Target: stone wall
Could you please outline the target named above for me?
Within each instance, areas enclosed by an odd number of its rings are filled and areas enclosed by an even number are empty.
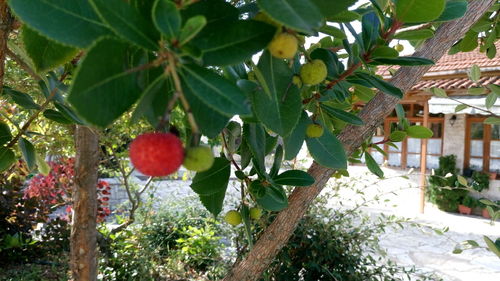
[[[466,120],[466,114],[446,114],[444,122],[443,150],[443,155],[448,155],[453,154],[457,156],[457,167],[463,172],[464,160],[465,134]],[[450,120],[453,115],[455,115],[456,119],[453,125],[450,124]]]

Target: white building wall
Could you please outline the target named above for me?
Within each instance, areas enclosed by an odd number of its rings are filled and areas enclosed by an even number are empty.
[[[453,154],[457,156],[457,167],[463,172],[464,156],[465,143],[466,121],[466,114],[446,114],[444,122],[443,150],[443,155],[448,155]],[[456,119],[453,125],[450,124],[450,120],[453,115],[455,115]]]

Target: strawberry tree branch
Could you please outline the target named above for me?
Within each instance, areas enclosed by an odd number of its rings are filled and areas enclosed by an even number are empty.
[[[289,206],[278,214],[272,224],[265,230],[246,257],[233,267],[223,280],[228,281],[251,281],[258,280],[269,266],[281,249],[285,245],[308,208],[323,189],[335,170],[323,167],[314,162],[307,172],[315,178],[315,183],[307,188],[295,188],[289,198]],[[415,55],[436,61],[443,56],[454,43],[461,38],[466,32],[487,10],[496,0],[476,0],[469,3],[469,8],[464,17],[444,24],[439,27],[434,37],[427,40]],[[364,126],[347,126],[338,137],[348,155],[352,153],[368,138],[373,135],[376,129],[391,112],[399,101],[398,98],[379,92],[363,109],[358,116],[364,121]],[[429,70],[431,66],[419,66],[417,67],[401,67],[391,80],[392,84],[406,92]]]

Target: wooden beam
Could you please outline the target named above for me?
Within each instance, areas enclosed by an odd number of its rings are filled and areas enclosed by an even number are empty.
[[[420,166],[421,170],[420,179],[420,213],[424,213],[425,205],[426,180],[426,166],[427,146],[428,140],[426,139],[421,139],[421,153]],[[429,127],[429,107],[428,102],[427,100],[424,104],[424,112],[423,123],[422,125],[427,128]]]

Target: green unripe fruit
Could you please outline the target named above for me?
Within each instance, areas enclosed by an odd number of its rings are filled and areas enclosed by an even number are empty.
[[[300,72],[300,76],[303,83],[311,85],[315,85],[320,83],[326,79],[327,75],[327,68],[323,61],[318,59],[316,59],[311,62],[307,63],[301,67]]]
[[[242,223],[242,218],[241,214],[238,211],[234,210],[230,210],[232,211],[228,211],[225,216],[224,219],[227,223],[233,226],[236,226]]]
[[[403,45],[398,43],[398,44],[395,45],[394,48],[396,51],[401,52],[404,50],[404,46]]]
[[[301,76],[295,75],[294,75],[292,79],[292,83],[296,85],[299,88],[301,88],[303,83],[302,82],[301,78],[299,77]]]
[[[280,33],[274,37],[272,41],[268,44],[268,49],[272,56],[282,59],[290,59],[294,57],[298,49],[298,41],[295,36],[288,33]]]
[[[252,209],[251,207],[249,211],[250,217],[251,219],[255,220],[259,220],[261,218],[262,214],[262,210],[256,207],[252,207]]]
[[[184,167],[189,170],[199,172],[205,171],[211,168],[214,161],[214,157],[212,153],[211,148],[206,146],[198,146],[187,149],[183,164]]]
[[[322,136],[324,132],[324,130],[322,126],[318,124],[309,124],[307,127],[306,132],[306,136],[310,138],[318,138]]]

